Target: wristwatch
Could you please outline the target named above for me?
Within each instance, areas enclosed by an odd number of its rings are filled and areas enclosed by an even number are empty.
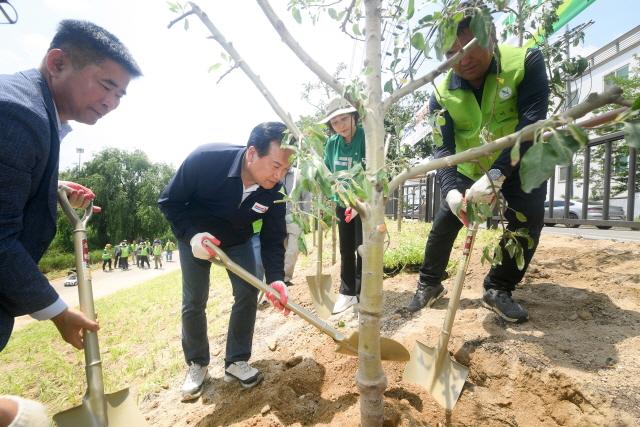
[[[487,173],[487,175],[493,183],[500,184],[502,184],[506,178],[499,169],[490,169]]]

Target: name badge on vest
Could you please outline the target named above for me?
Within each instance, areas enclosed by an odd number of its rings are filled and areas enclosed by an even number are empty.
[[[505,100],[509,99],[512,95],[512,91],[510,87],[506,86],[504,87],[502,87],[499,91],[499,97],[501,100]]]
[[[269,209],[268,207],[263,205],[256,202],[253,206],[252,209],[254,212],[260,213],[264,213]]]

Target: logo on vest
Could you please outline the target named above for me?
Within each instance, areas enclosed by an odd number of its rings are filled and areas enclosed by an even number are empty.
[[[506,86],[504,87],[502,87],[499,91],[499,96],[501,100],[505,100],[509,99],[512,95],[512,91],[510,87]]]
[[[252,210],[258,213],[264,213],[269,209],[268,207],[256,202],[256,203],[253,205]]]

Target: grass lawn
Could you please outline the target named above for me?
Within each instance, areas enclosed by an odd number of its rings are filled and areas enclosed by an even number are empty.
[[[106,393],[110,393],[128,387],[135,387],[140,396],[169,386],[171,380],[180,375],[185,367],[180,340],[181,273],[177,271],[121,291],[96,301],[96,308],[101,326],[99,337]],[[38,400],[45,404],[52,413],[78,405],[86,389],[83,353],[63,342],[51,321],[33,323],[14,333],[7,346],[0,354],[0,394],[13,394]],[[231,302],[231,289],[226,273],[222,268],[214,266],[212,270],[212,284],[208,306],[209,336],[213,337],[226,330],[227,316],[220,316],[221,307],[229,307]]]

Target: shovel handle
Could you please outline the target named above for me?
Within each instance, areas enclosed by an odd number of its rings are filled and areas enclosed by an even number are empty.
[[[465,239],[463,246],[463,256],[461,262],[458,266],[451,297],[450,298],[441,333],[439,337],[437,348],[439,352],[444,353],[448,351],[447,344],[449,340],[455,317],[458,308],[463,285],[471,255],[475,239],[478,229],[478,222],[467,228]]]
[[[212,261],[216,259],[220,261],[224,267],[235,274],[243,280],[266,294],[271,292],[281,303],[280,295],[260,280],[233,261],[222,250],[205,239],[204,244],[208,245],[215,252],[216,256]],[[331,337],[334,341],[341,342],[346,338],[337,330],[301,306],[288,299],[287,303],[285,307],[301,317],[306,321]]]
[[[79,301],[80,309],[89,319],[95,321],[96,319],[89,264],[89,253],[87,241],[86,225],[94,211],[93,202],[90,202],[81,218],[70,204],[64,186],[59,186],[57,192],[60,205],[73,226],[75,260],[78,284]],[[92,413],[106,425],[107,420],[106,403],[104,392],[104,385],[97,331],[84,330],[84,340],[85,368],[88,388],[84,400],[90,406]]]

